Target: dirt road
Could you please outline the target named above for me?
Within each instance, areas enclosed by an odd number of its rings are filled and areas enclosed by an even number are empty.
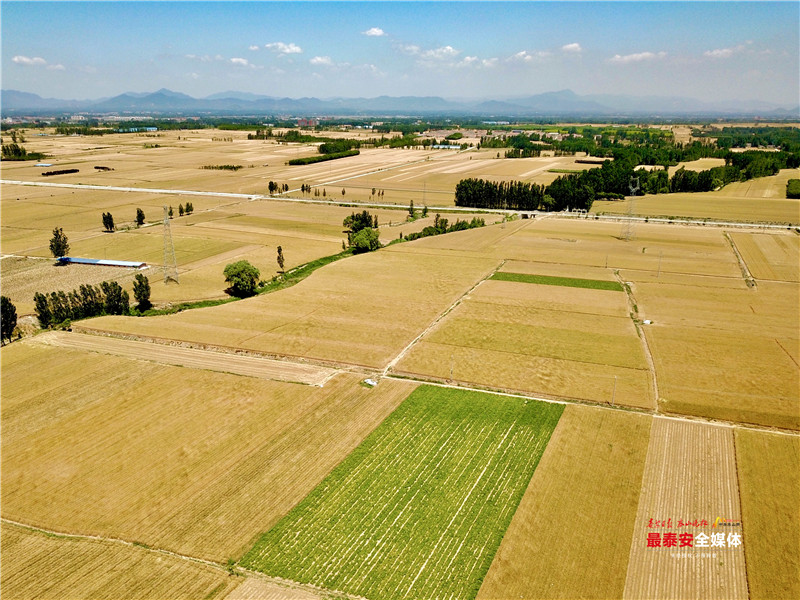
[[[31,338],[30,342],[92,351],[165,364],[230,373],[273,380],[300,383],[322,387],[337,371],[330,368],[287,361],[232,354],[199,349],[172,346],[161,344],[70,332],[52,331]]]

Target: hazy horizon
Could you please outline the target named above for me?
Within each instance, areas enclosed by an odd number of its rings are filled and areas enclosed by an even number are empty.
[[[800,104],[800,2],[645,2],[382,3],[234,2],[64,2],[2,2],[2,88],[34,93],[46,98],[91,99],[167,88],[199,99],[230,90],[274,97],[318,97],[437,96],[454,99],[504,99],[569,89],[580,95],[680,96],[715,102],[755,100],[789,106]]]

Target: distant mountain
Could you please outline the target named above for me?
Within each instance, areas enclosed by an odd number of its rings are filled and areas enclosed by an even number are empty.
[[[230,99],[250,101],[269,99],[269,96],[250,93],[246,92],[227,91],[210,95],[204,98],[206,100],[221,100]]]
[[[728,116],[774,118],[800,118],[800,107],[789,107],[761,101],[730,101],[708,102],[683,97],[610,95],[579,95],[568,89],[523,97],[490,99],[482,101],[462,99],[450,100],[436,96],[417,96],[361,98],[282,98],[235,91],[222,92],[198,99],[166,88],[150,93],[129,92],[109,98],[94,100],[65,100],[41,97],[35,94],[12,90],[1,90],[2,116],[26,114],[33,115],[72,112],[171,115],[201,114],[236,115],[275,115],[312,116],[355,115],[374,116],[469,115],[481,117],[563,117],[688,116]]]

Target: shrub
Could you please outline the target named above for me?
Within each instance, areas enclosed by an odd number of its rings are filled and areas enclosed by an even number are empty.
[[[225,281],[231,285],[228,291],[231,295],[239,297],[254,295],[260,275],[260,271],[246,260],[242,260],[227,265],[224,270]]]
[[[787,199],[800,199],[800,179],[791,179],[787,181],[786,194]]]
[[[367,227],[362,229],[352,237],[352,244],[354,253],[362,253],[376,250],[381,247],[378,230],[368,227]]]

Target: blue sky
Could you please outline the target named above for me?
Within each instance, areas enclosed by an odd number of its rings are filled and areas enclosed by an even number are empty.
[[[582,94],[682,95],[705,100],[762,100],[789,106],[797,105],[800,86],[800,2],[491,2],[56,2],[3,2],[0,6],[2,21],[2,87],[36,93],[45,97],[84,99],[167,88],[199,97],[229,90],[276,96],[302,97],[432,95],[450,98],[505,98],[566,89]]]

